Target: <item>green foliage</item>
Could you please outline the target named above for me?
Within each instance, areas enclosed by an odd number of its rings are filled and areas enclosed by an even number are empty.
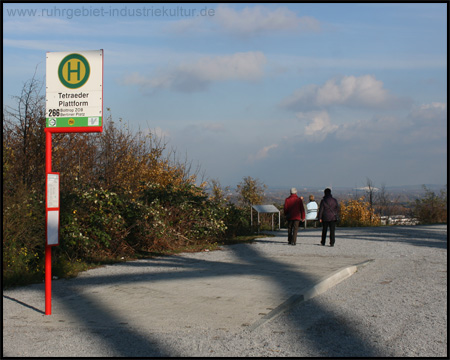
[[[180,186],[175,186],[171,184],[164,186],[154,183],[148,183],[143,192],[143,200],[147,203],[151,203],[157,199],[163,206],[176,206],[185,203],[191,203],[197,205],[204,203],[207,199],[207,196],[201,188],[189,183],[185,183]]]
[[[92,254],[99,255],[107,254],[114,255],[120,251],[121,244],[126,236],[127,232],[126,224],[121,212],[124,205],[124,201],[118,194],[101,188],[95,189],[81,190],[76,189],[73,193],[62,193],[61,199],[60,240],[62,249],[73,259],[92,256]]]
[[[62,253],[58,247],[55,247],[52,257],[52,276],[55,276],[59,278],[66,278],[75,277],[79,272],[84,271],[90,268],[91,261],[84,259],[74,259],[70,257],[65,253]]]
[[[3,252],[3,285],[8,286],[12,284],[25,284],[31,282],[41,281],[43,279],[45,242],[45,212],[43,199],[43,195],[33,191],[27,192],[25,186],[21,184],[17,186],[15,193],[5,192],[3,195],[3,213],[2,230],[3,244],[2,248]]]
[[[421,199],[416,199],[413,208],[413,213],[415,217],[419,220],[419,223],[424,224],[447,223],[447,189],[442,189],[439,195],[428,189],[424,184],[425,196]]]
[[[164,187],[160,185],[151,184],[144,191],[143,199],[144,203],[150,209],[148,222],[152,224],[153,230],[153,236],[158,240],[163,239],[175,242],[182,240],[187,241],[205,240],[209,241],[214,239],[223,235],[226,229],[224,221],[227,210],[213,202],[209,201],[207,196],[203,189],[192,184],[186,184],[176,187],[170,185]]]
[[[211,182],[211,194],[209,200],[216,207],[220,210],[221,217],[226,225],[225,235],[227,239],[232,239],[240,236],[253,234],[250,222],[250,210],[249,206],[242,207],[232,203],[229,194],[229,187],[222,189],[219,181],[213,179]],[[246,178],[247,180],[252,178]]]
[[[227,207],[227,211],[225,221],[227,227],[226,234],[229,237],[235,237],[241,235],[248,235],[252,234],[252,231],[250,221],[250,209],[246,208],[242,208],[230,203]]]
[[[148,184],[142,194],[130,191],[120,194],[102,189],[80,190],[64,195],[62,202],[64,206],[61,215],[61,247],[65,254],[73,259],[84,258],[100,258],[106,256],[114,257],[126,255],[133,255],[138,252],[160,252],[165,250],[200,242],[206,243],[215,241],[225,235],[226,228],[225,221],[228,210],[208,200],[206,195],[202,189],[192,184],[185,184],[179,187]]]

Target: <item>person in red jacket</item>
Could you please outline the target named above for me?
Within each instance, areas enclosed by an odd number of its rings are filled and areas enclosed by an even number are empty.
[[[297,192],[296,188],[291,188],[289,197],[285,199],[284,208],[284,213],[288,222],[288,244],[296,245],[299,222],[305,220],[305,212],[303,203],[302,199],[297,196]]]

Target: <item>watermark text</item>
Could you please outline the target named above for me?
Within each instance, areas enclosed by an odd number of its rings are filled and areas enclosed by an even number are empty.
[[[125,6],[121,7],[107,6],[102,6],[98,7],[92,6],[83,6],[80,8],[62,8],[57,6],[39,9],[26,8],[14,9],[5,9],[8,16],[13,17],[62,17],[68,19],[79,17],[152,17],[160,18],[179,17],[195,17],[199,16],[206,17],[215,15],[215,10],[207,7],[199,8],[190,8],[180,5],[174,7],[160,6],[151,6],[131,7]]]

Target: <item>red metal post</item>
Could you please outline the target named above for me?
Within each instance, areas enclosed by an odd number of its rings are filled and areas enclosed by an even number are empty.
[[[51,315],[51,280],[52,282],[51,255],[52,247],[47,244],[47,240],[46,238],[45,253],[45,315]],[[46,144],[45,157],[46,161],[45,166],[45,171],[46,183],[47,181],[47,174],[51,172],[51,164],[52,158],[51,154],[52,150],[52,135],[50,131],[45,131],[46,139]]]

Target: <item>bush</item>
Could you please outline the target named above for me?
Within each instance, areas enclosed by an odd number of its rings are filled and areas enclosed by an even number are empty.
[[[125,204],[123,198],[116,193],[101,188],[97,189],[93,188],[88,190],[74,190],[74,192],[61,194],[60,243],[61,248],[71,259],[88,258],[106,256],[117,256],[123,254],[126,248],[125,241],[127,234],[127,229],[125,221],[121,214]]]
[[[357,200],[350,200],[347,204],[343,202],[340,203],[340,221],[339,225],[342,226],[356,227],[359,226],[377,226],[381,224],[380,216],[374,214],[374,210],[370,208],[370,204],[366,202],[364,197],[362,197]]]
[[[163,186],[155,184],[149,184],[145,190],[142,198],[143,204],[149,208],[147,224],[141,222],[140,226],[143,229],[147,228],[146,233],[154,239],[161,247],[163,241],[166,247],[171,247],[171,243],[178,244],[185,243],[191,243],[202,240],[206,242],[213,241],[224,235],[226,228],[224,220],[226,216],[226,210],[218,204],[209,200],[203,189],[193,184],[186,183],[180,186]],[[151,229],[147,229],[150,225]]]
[[[26,191],[25,187],[18,185],[14,194],[7,192],[3,194],[3,217],[2,221],[3,253],[3,286],[9,286],[15,284],[25,284],[31,282],[42,281],[44,272],[45,240],[45,210],[43,200],[43,195],[36,192],[30,192]]]
[[[236,204],[229,203],[227,206],[227,212],[224,221],[227,227],[226,232],[226,236],[231,237],[235,237],[241,235],[248,235],[252,234],[252,231],[250,221],[250,210],[246,208],[242,208],[235,205]]]
[[[447,191],[443,189],[439,195],[436,194],[425,186],[423,186],[425,192],[425,196],[421,199],[416,199],[413,208],[413,213],[421,225],[422,224],[447,223]]]
[[[65,194],[61,202],[65,205],[61,212],[61,252],[72,261],[82,258],[96,259],[108,257],[130,256],[140,252],[160,252],[194,244],[213,242],[224,236],[226,228],[225,221],[227,210],[208,200],[202,188],[191,184],[162,186],[157,184],[146,184],[142,193],[126,191],[120,194],[103,189],[78,190]]]

